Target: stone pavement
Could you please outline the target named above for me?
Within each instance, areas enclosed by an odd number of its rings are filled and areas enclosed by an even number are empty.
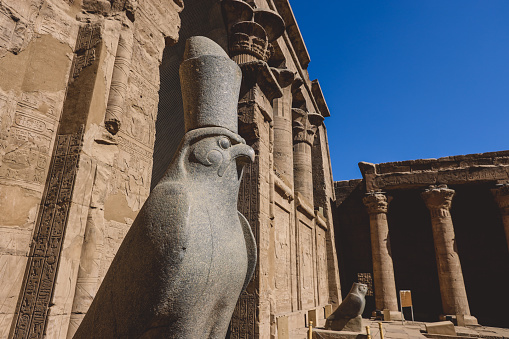
[[[382,322],[385,339],[419,339],[431,338],[435,339],[456,338],[477,338],[498,339],[509,338],[509,329],[505,328],[500,328],[480,326],[471,326],[465,327],[455,326],[456,336],[438,335],[425,335],[426,323],[422,322],[414,322],[406,321],[404,325],[400,322],[392,321],[394,322]],[[379,328],[378,321],[363,319],[363,326],[370,326],[371,336],[372,339],[381,339]],[[364,331],[363,335],[331,336],[326,336],[325,333],[321,334],[315,332],[313,338],[321,339],[322,338],[355,338],[357,339],[366,338]],[[289,338],[303,339],[307,338],[305,331],[291,333]]]

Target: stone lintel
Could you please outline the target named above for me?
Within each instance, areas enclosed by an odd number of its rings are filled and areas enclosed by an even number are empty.
[[[323,93],[320,85],[318,79],[316,79],[311,82],[311,85],[312,93],[315,99],[321,114],[325,117],[329,117],[330,116],[330,112],[327,104],[323,95]]]
[[[288,39],[291,45],[295,51],[297,58],[302,68],[306,69],[310,61],[310,57],[306,47],[304,41],[290,5],[288,0],[274,0],[275,6],[278,12],[282,17],[286,25],[286,32],[288,35]]]
[[[509,173],[509,151],[496,152],[440,158],[438,159],[426,159],[376,164],[372,164],[364,162],[359,163],[359,167],[363,176],[366,181],[366,191],[385,189],[415,188],[432,185],[445,184],[463,184],[473,182],[496,182],[508,179]]]

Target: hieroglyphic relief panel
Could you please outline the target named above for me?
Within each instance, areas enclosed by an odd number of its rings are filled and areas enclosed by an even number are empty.
[[[25,48],[34,36],[33,24],[39,14],[41,5],[44,0],[21,1],[17,0],[3,0],[0,9],[0,55],[4,55],[8,51],[18,53]]]
[[[244,291],[240,296],[231,319],[230,326],[230,339],[235,339],[254,338],[256,334],[254,325],[256,321],[257,310],[257,297]]]
[[[300,242],[299,240],[300,270],[301,275],[300,280],[301,284],[300,288],[301,296],[301,302],[303,308],[315,306],[315,289],[314,278],[315,280],[313,257],[313,229],[300,220],[299,223],[299,233]]]
[[[238,201],[238,211],[244,215],[248,221],[252,230],[257,246],[259,243],[259,223],[260,214],[259,210],[260,206],[258,194],[259,194],[258,179],[259,181],[259,157],[256,158],[255,162],[244,167],[244,171],[239,190]],[[230,324],[231,335],[230,339],[254,338],[256,334],[256,319],[258,300],[256,293],[251,292],[252,288],[250,288],[253,284],[256,285],[256,281],[259,275],[259,264],[257,266],[252,279],[247,291],[243,292],[238,299]],[[257,149],[257,144],[252,147]]]
[[[58,40],[64,43],[68,43],[71,47],[75,40],[75,36],[77,27],[72,17],[65,14],[62,10],[57,8],[49,2],[45,2],[42,7],[36,22],[36,32],[40,34],[49,34]]]
[[[150,179],[152,168],[152,150],[145,146],[135,139],[120,131],[118,137],[119,151],[115,160],[113,171],[115,172],[113,178],[113,191],[114,195],[118,191],[125,193],[128,204],[132,211],[136,211],[140,209],[150,192]]]
[[[316,247],[317,269],[318,296],[318,301],[319,305],[323,305],[328,303],[328,281],[327,260],[326,237],[326,231],[320,227],[316,227]]]
[[[367,293],[366,291],[366,296],[374,296],[373,287],[373,283],[372,274],[370,273],[357,273],[357,280],[359,283],[366,284],[368,288]]]
[[[60,108],[55,97],[36,92],[24,92],[18,101],[13,104],[6,95],[0,94],[0,105],[2,110],[0,120],[0,178],[27,184],[31,188],[42,191],[46,173],[50,159],[50,152],[60,113]]]
[[[274,281],[276,300],[276,309],[277,313],[290,312],[291,310],[291,250],[290,252],[291,244],[290,229],[291,225],[290,220],[290,213],[275,203],[275,210],[274,229],[275,237],[275,266],[276,270],[274,275],[275,283]]]
[[[2,12],[0,12],[0,47],[8,48],[11,42],[12,37],[16,26],[16,22],[6,13]]]
[[[47,320],[50,303],[61,254],[62,245],[70,207],[72,194],[78,168],[79,156],[82,146],[83,131],[76,134],[64,135],[58,135],[51,164],[45,192],[39,212],[36,228],[34,234],[25,276],[18,306],[13,338],[18,339],[28,338],[33,339],[43,338]]]
[[[104,236],[103,250],[99,269],[99,273],[100,281],[104,278],[114,257],[127,233],[130,228],[124,224],[117,222],[113,222],[111,221],[106,223],[105,227]]]
[[[70,79],[78,77],[78,76],[84,68],[91,65],[96,58],[96,48],[101,40],[101,27],[98,25],[86,24],[88,25],[81,26],[79,29],[78,35],[75,47],[75,54],[72,62],[71,71],[71,77]]]
[[[143,77],[135,72],[132,72],[129,81],[129,90],[123,117],[121,130],[132,138],[138,141],[147,148],[152,149],[155,141],[155,123],[157,115],[158,105],[158,90]]]

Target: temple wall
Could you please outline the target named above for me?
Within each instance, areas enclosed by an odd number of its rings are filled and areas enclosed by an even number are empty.
[[[336,307],[341,300],[331,203],[334,197],[326,131],[322,121],[329,113],[317,82],[310,80],[307,71],[309,57],[287,0],[246,2],[254,8],[276,11],[285,21],[286,27],[272,43],[273,50],[259,64],[249,55],[232,55],[229,27],[220,1],[188,0],[185,7],[180,0],[29,0],[0,0],[0,176],[0,338],[71,338],[82,320],[118,248],[150,191],[165,171],[183,133],[183,125],[178,68],[186,39],[193,35],[205,35],[219,43],[242,68],[245,81],[239,102],[239,132],[256,151],[256,162],[246,168],[239,196],[239,209],[249,221],[258,244],[258,265],[253,280],[241,297],[231,323],[231,337],[282,338],[304,328],[310,320],[323,325],[326,308]],[[304,127],[304,135],[292,128],[295,120]],[[306,189],[300,189],[303,179]]]
[[[35,1],[1,1],[0,90],[0,136],[0,182],[2,215],[0,222],[0,337],[12,335],[41,337],[46,327],[46,338],[65,338],[72,335],[110,263],[126,232],[149,193],[159,85],[159,66],[165,45],[177,41],[182,4],[171,1],[144,0],[137,1],[76,1],[39,0]],[[118,124],[111,131],[106,128],[108,121],[117,119]]]
[[[355,281],[371,282],[373,288],[367,293],[365,315],[380,307],[373,300],[394,301],[394,294],[401,290],[411,290],[415,320],[432,322],[450,315],[456,321],[467,321],[471,324],[476,322],[485,326],[505,327],[505,312],[486,297],[485,288],[487,281],[504,281],[508,279],[509,265],[509,234],[507,225],[508,187],[509,178],[507,174],[508,151],[452,156],[436,159],[426,159],[377,164],[359,163],[364,179],[335,182],[336,204],[333,212],[339,263],[344,292]],[[388,233],[383,240],[385,248],[373,247],[373,237],[381,225],[380,221],[370,224],[370,217],[378,207],[378,215],[387,221]],[[384,276],[391,277],[396,282],[392,292],[387,288],[377,292],[377,280],[384,285]],[[503,289],[496,292],[497,299],[501,305],[509,302],[509,294]],[[406,320],[411,316],[409,310],[404,310]],[[379,270],[379,266],[385,264],[385,271]],[[370,200],[378,203],[370,206]]]

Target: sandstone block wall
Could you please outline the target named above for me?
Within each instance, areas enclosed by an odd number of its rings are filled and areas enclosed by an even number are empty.
[[[242,68],[244,79],[239,106],[239,132],[257,152],[256,162],[246,169],[239,195],[239,210],[248,218],[258,243],[259,263],[252,283],[240,299],[231,324],[231,337],[278,337],[306,326],[311,311],[323,323],[325,307],[338,306],[341,298],[331,204],[334,194],[327,135],[323,119],[330,115],[318,82],[310,80],[306,69],[310,59],[287,0],[233,1],[230,7],[222,5],[227,1],[188,0],[184,3],[180,0],[0,0],[0,195],[0,338],[71,338],[88,308],[119,246],[150,191],[151,183],[156,182],[164,172],[183,133],[183,124],[178,70],[185,40],[191,35],[205,35],[219,43]],[[240,20],[247,20],[267,28],[266,36],[251,38],[251,50],[243,50],[243,26],[230,30]],[[250,19],[240,16],[236,8],[253,12]]]
[[[19,1],[1,0],[0,5],[0,158],[0,239],[0,337],[41,338],[45,330],[47,338],[64,338],[71,337],[131,223],[149,193],[159,85],[159,66],[165,46],[177,40],[182,4],[177,1],[142,0],[138,1],[81,1],[47,0]],[[117,129],[108,128],[108,122],[117,120]]]

